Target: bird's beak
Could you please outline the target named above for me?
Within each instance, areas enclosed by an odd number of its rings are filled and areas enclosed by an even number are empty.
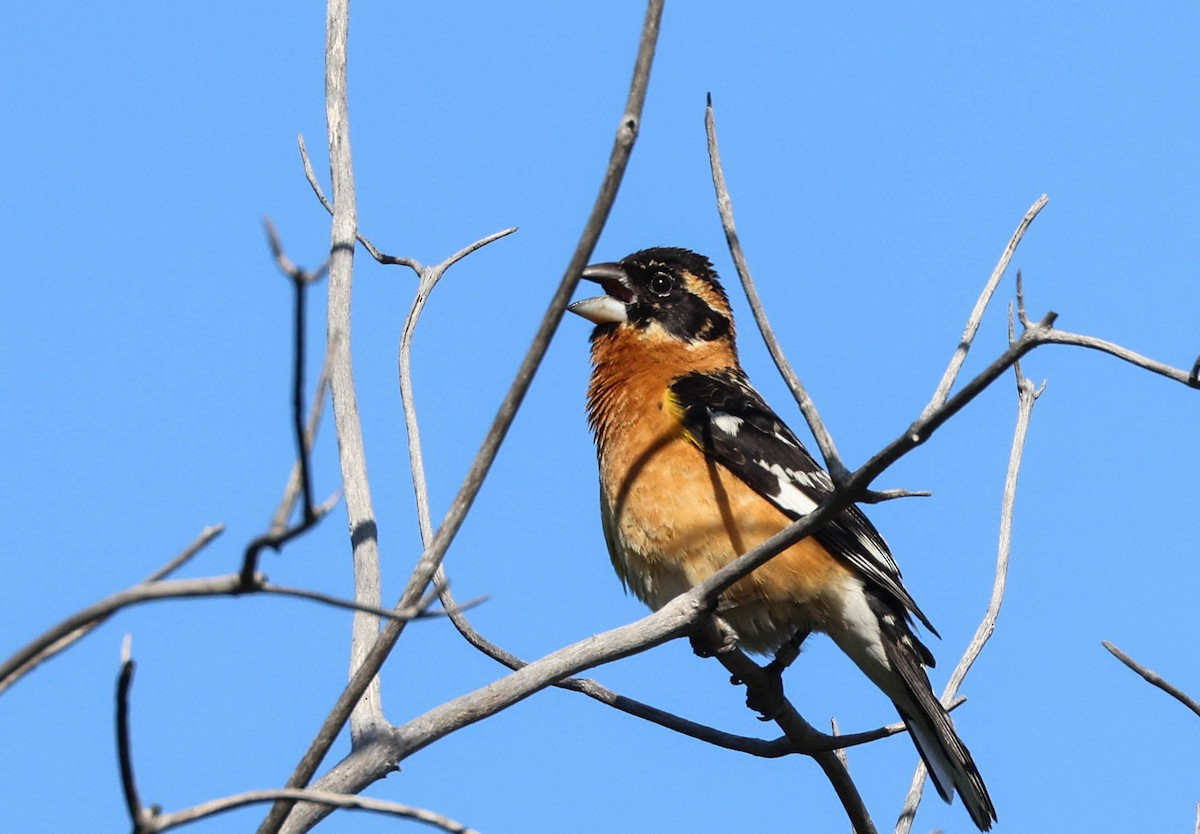
[[[607,295],[580,300],[568,306],[568,310],[596,324],[620,323],[628,320],[626,305],[634,300],[634,294],[628,275],[618,263],[600,263],[587,266],[581,274],[582,278],[599,283]]]

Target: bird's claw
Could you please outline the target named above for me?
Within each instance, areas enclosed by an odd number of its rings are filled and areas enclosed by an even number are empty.
[[[732,651],[738,647],[738,638],[736,632],[719,615],[714,615],[709,619],[707,624],[698,631],[689,635],[689,640],[693,651],[698,657],[707,658]]]
[[[757,714],[760,721],[767,722],[775,720],[786,710],[787,703],[784,697],[784,693],[781,670],[773,670],[771,664],[764,668],[766,689],[747,684],[746,706]],[[730,682],[736,685],[744,682],[733,676]]]

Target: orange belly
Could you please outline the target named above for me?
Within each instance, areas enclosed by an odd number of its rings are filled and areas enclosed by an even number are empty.
[[[656,609],[790,524],[788,517],[669,426],[660,426],[658,433],[631,431],[605,445],[603,465],[610,474],[608,488],[603,490],[606,530],[614,565],[636,597]],[[771,652],[800,629],[820,630],[836,608],[836,599],[848,580],[855,581],[852,571],[815,540],[808,537],[784,551],[730,588],[723,596],[723,615],[738,633],[744,649],[759,652]]]

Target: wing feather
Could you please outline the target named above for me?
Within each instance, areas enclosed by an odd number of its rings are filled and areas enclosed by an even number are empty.
[[[688,374],[673,381],[670,389],[689,437],[706,453],[795,521],[810,513],[833,492],[833,481],[786,425],[777,416],[739,370]],[[900,571],[881,535],[856,505],[849,505],[812,534],[821,544],[856,568],[865,579],[904,610],[916,616],[934,635],[938,634],[903,585]]]

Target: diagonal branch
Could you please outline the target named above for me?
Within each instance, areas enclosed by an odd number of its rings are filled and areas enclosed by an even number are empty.
[[[767,677],[767,672],[738,649],[719,651],[715,656],[737,681],[745,683],[750,691],[758,693],[774,693],[776,700],[773,719],[797,748],[806,752],[818,764],[835,790],[851,822],[855,834],[876,834],[876,829],[855,784],[849,774],[844,758],[838,755],[837,748],[822,748],[821,742],[830,738],[810,725],[780,693],[775,692]]]
[[[1038,388],[1021,372],[1020,362],[1014,362],[1018,399],[1018,413],[1003,492],[995,574],[991,596],[983,618],[967,648],[950,677],[941,697],[944,706],[955,699],[966,675],[993,634],[1005,593],[1011,546],[1013,516],[1018,479],[1033,408],[1036,401],[1045,389],[1045,382]],[[926,767],[923,761],[918,763],[895,829],[896,834],[908,834],[922,798],[925,783]],[[1009,325],[1009,340],[1013,341],[1012,310],[1010,306]]]
[[[729,249],[752,312],[764,342],[779,372],[791,391],[812,432],[834,482],[839,484],[849,474],[823,421],[814,402],[784,354],[763,307],[743,252],[733,216],[732,202],[728,190],[720,158],[711,93],[707,97],[705,120],[709,157],[718,210]]]
[[[922,413],[923,418],[943,405],[948,397],[977,332],[987,307],[1027,229],[1049,200],[1044,193],[1029,209],[1018,225],[987,282],[970,315],[959,344],[931,400]]]
[[[595,203],[578,244],[514,380],[471,467],[434,538],[421,557],[400,602],[419,597],[432,580],[436,570],[472,504],[542,360],[583,269],[590,258],[614,202],[637,136],[656,45],[664,1],[649,0],[625,112],[617,129],[609,162]],[[356,704],[401,635],[404,627],[393,622],[386,626],[356,666],[356,671],[286,784],[295,789],[307,785]],[[277,805],[259,828],[259,834],[274,834],[280,830],[287,812],[286,803]],[[330,0],[330,27],[344,26],[347,10],[340,0]],[[306,830],[319,819],[300,812],[290,830]],[[341,16],[335,25],[335,10]],[[387,771],[381,768],[375,779]]]
[[[250,791],[214,800],[180,811],[162,814],[155,819],[146,832],[162,832],[248,805],[281,800],[309,802],[335,808],[364,810],[425,823],[453,834],[479,834],[473,830],[454,820],[429,810],[399,803],[364,797],[314,790],[274,789]]]
[[[766,314],[741,246],[733,214],[732,201],[728,191],[719,152],[711,93],[707,99],[705,121],[710,165],[718,209],[728,246],[754,318],[764,342],[778,370],[794,397],[814,436],[831,477],[836,485],[841,486],[849,474],[831,435],[823,421],[814,402],[786,357]],[[856,499],[867,504],[896,498],[931,495],[926,491],[890,490],[878,492],[867,489]]]
[[[110,606],[96,611],[94,615],[82,617],[74,615],[36,638],[0,665],[0,694],[38,665],[69,647],[107,620],[120,606]],[[157,583],[184,565],[225,530],[224,524],[217,524],[205,528],[190,545],[164,565],[148,576],[138,587]]]
[[[1168,682],[1156,673],[1139,664],[1110,642],[1102,640],[1102,645],[1119,660],[1149,683],[1168,694],[1200,716],[1200,703],[1179,689]]]
[[[732,734],[697,723],[611,691],[594,680],[570,677],[558,682],[554,686],[578,692],[621,711],[682,734],[723,748],[766,758],[774,758],[796,752],[789,739],[781,738],[770,741]],[[441,590],[439,596],[453,624],[466,641],[484,654],[513,670],[527,666],[527,662],[493,643],[476,630],[461,611],[444,580],[444,573],[439,571]]]
[[[710,622],[716,601],[723,590],[782,550],[814,531],[850,501],[855,493],[895,461],[919,445],[1031,349],[1035,349],[1051,329],[1052,313],[1027,328],[1012,346],[950,398],[940,410],[915,423],[850,476],[846,491],[831,496],[811,513],[781,531],[656,612],[634,622],[559,649],[486,686],[450,700],[372,740],[372,751],[354,751],[318,782],[317,787],[345,792],[359,791],[412,754],[458,730],[486,718],[571,675],[646,650],[683,634],[696,632],[701,625]],[[288,831],[308,830],[318,819],[298,811]],[[842,745],[837,737],[831,737],[830,750]]]

